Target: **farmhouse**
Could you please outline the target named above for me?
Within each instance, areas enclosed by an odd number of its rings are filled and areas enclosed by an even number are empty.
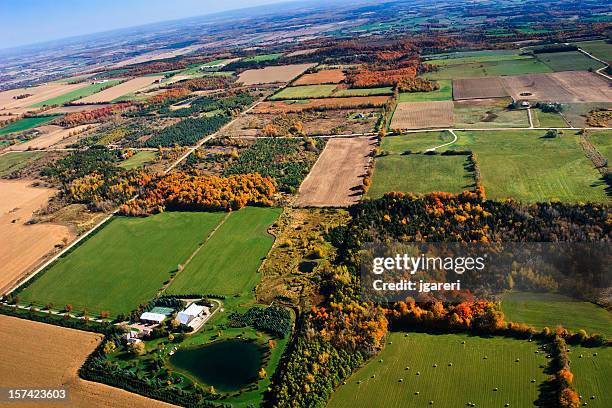
[[[204,306],[200,306],[194,303],[193,303],[183,310],[178,313],[177,318],[180,323],[187,325],[193,321],[196,318],[202,315],[207,316],[209,313],[209,309]]]

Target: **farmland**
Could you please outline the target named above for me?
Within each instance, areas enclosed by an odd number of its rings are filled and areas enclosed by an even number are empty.
[[[482,78],[459,79],[453,81],[453,96],[455,100],[472,99],[497,98],[508,96],[503,83],[499,77],[486,77]]]
[[[52,83],[25,89],[23,88],[0,92],[0,109],[6,109],[25,108],[45,101],[56,97],[60,97],[69,93],[76,92],[85,87],[87,87],[87,83],[71,84]],[[20,95],[30,95],[24,98],[16,98]]]
[[[601,41],[589,41],[576,43],[576,45],[582,49],[603,60],[608,61],[612,60],[612,44],[610,44],[600,40]]]
[[[603,67],[604,65],[592,59],[577,51],[572,51],[568,52],[562,52],[538,54],[538,59],[547,65],[555,72],[564,71],[585,71],[590,69],[595,70]]]
[[[327,70],[320,70],[314,73],[308,73],[303,75],[295,81],[294,81],[293,85],[299,86],[304,85],[336,84],[341,82],[345,79],[345,75],[343,71],[339,69],[331,69]]]
[[[296,86],[285,88],[280,92],[276,94],[269,99],[273,100],[294,99],[298,99],[321,98],[331,96],[335,89],[336,89],[336,85],[307,85],[303,86]]]
[[[503,297],[502,302],[503,310],[508,320],[530,324],[540,329],[546,326],[553,328],[559,325],[571,330],[576,331],[583,329],[590,333],[596,333],[612,336],[612,314],[601,307],[588,302],[583,302],[558,294],[545,293],[511,292]]]
[[[425,78],[438,80],[445,79],[473,78],[478,77],[498,76],[505,75],[517,75],[553,72],[550,68],[540,61],[534,58],[529,58],[525,59],[514,59],[498,61],[474,62],[463,63],[452,65],[451,64],[442,66],[439,71],[425,74]]]
[[[14,150],[19,150],[24,151],[30,149],[38,149],[50,147],[68,138],[74,134],[80,133],[93,127],[92,125],[82,125],[71,128],[65,128],[55,125],[45,125],[37,128],[40,133],[41,134],[29,141],[11,146],[9,149]]]
[[[251,85],[271,83],[282,82],[288,82],[296,77],[309,68],[313,67],[313,64],[294,64],[296,65],[274,66],[259,69],[247,70],[240,74],[237,81],[246,85]]]
[[[591,407],[604,408],[608,403],[612,397],[607,379],[612,375],[612,349],[609,347],[602,347],[594,348],[578,346],[573,348],[570,355],[572,359],[572,371],[575,376],[575,387],[578,393],[583,396],[583,400]],[[591,396],[595,397],[593,400]]]
[[[540,74],[517,76],[510,76],[502,78],[509,93],[516,99],[522,99],[546,101],[567,102],[612,102],[612,92],[608,86],[606,80],[593,73],[587,72],[559,72],[552,74]]]
[[[454,106],[452,101],[441,101],[437,102],[405,102],[399,103],[393,115],[390,127],[393,129],[413,129],[451,127],[454,122],[453,110]]]
[[[160,80],[163,76],[142,76],[144,77],[135,78],[118,84],[114,84],[107,88],[101,91],[79,99],[74,102],[80,104],[97,103],[106,103],[121,99],[121,97],[144,88]]]
[[[301,100],[293,100],[269,102],[262,102],[253,109],[253,113],[282,113],[299,112],[309,110],[344,109],[351,109],[366,108],[381,107],[387,102],[389,98],[385,96],[373,96],[369,97],[332,98]]]
[[[116,85],[122,82],[121,80],[108,80],[110,81],[93,83],[69,92],[37,103],[30,106],[31,107],[37,107],[57,105],[62,105],[82,98],[89,97],[103,90]]]
[[[304,207],[347,206],[358,201],[362,195],[361,188],[363,176],[369,164],[374,142],[372,138],[365,137],[345,139],[341,138],[330,140],[327,144],[325,149],[309,174],[300,187],[296,204]]]
[[[4,346],[0,355],[5,369],[0,373],[0,380],[6,387],[22,387],[24,383],[36,388],[44,388],[67,389],[68,399],[71,405],[125,408],[154,408],[171,407],[171,405],[150,399],[109,386],[84,380],[78,377],[78,370],[88,356],[102,340],[101,335],[34,322],[0,315],[0,340]],[[35,404],[21,404],[23,406],[35,406]]]
[[[58,117],[57,115],[51,115],[49,116],[44,116],[30,117],[24,118],[0,128],[0,135],[5,135],[10,133],[19,132],[33,128],[41,125],[45,123],[49,122]]]
[[[40,152],[12,152],[0,155],[0,177],[3,177],[9,174],[26,166],[30,162],[44,155],[44,153]]]
[[[86,309],[91,313],[110,312],[111,316],[128,312],[154,296],[173,271],[196,249],[223,217],[224,213],[164,213],[146,218],[116,218],[73,251],[54,264],[21,293],[22,299],[41,305],[51,303],[60,309],[70,303],[78,312]]]
[[[529,127],[529,122],[526,110],[509,109],[508,107],[512,101],[508,98],[499,98],[497,99],[484,99],[469,101],[458,101],[454,103],[454,126],[458,128],[484,128],[507,127]],[[553,115],[544,115],[543,119],[549,118]]]
[[[540,365],[547,363],[543,353],[533,354],[538,348],[537,343],[503,338],[485,338],[462,335],[432,335],[417,333],[397,333],[390,334],[389,340],[382,352],[354,374],[334,394],[329,404],[331,408],[353,407],[364,403],[371,406],[400,407],[426,406],[431,400],[435,406],[464,406],[469,402],[482,406],[503,406],[507,403],[512,407],[530,407],[538,398],[538,385],[546,379],[546,375]]]
[[[139,151],[132,156],[120,163],[119,166],[127,169],[131,169],[143,166],[147,163],[154,161],[157,157],[157,152],[151,151]]]
[[[267,229],[276,219],[282,210],[273,208],[247,208],[231,213],[205,242],[194,257],[189,261],[173,280],[166,292],[171,293],[212,293],[230,296],[239,293],[247,293],[254,287],[258,279],[257,269],[273,243],[273,237],[267,233]]]

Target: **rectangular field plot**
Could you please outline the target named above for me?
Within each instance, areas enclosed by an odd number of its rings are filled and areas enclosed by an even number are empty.
[[[3,177],[28,165],[32,161],[43,156],[46,153],[40,152],[7,152],[7,153],[0,155],[0,177]]]
[[[590,41],[575,43],[575,45],[594,56],[605,61],[612,61],[612,44],[608,43],[603,40],[599,40],[597,41]]]
[[[469,401],[479,407],[504,407],[506,403],[511,407],[532,407],[539,396],[539,386],[547,377],[540,365],[546,366],[548,362],[544,353],[535,353],[538,349],[538,343],[499,337],[493,338],[472,337],[465,335],[431,335],[419,333],[405,333],[393,332],[389,337],[389,341],[384,350],[351,376],[333,395],[328,408],[351,408],[359,406],[372,406],[389,408],[426,407],[433,400],[433,407],[464,407]]]
[[[520,59],[514,59],[497,61],[471,62],[461,64],[447,65],[441,66],[438,71],[427,73],[423,76],[429,79],[451,79],[470,78],[494,76],[517,75],[536,73],[542,73],[553,72],[550,68],[540,61],[534,58]]]
[[[167,290],[168,293],[186,294],[195,293],[211,293],[229,296],[248,293],[256,284],[259,278],[257,274],[258,267],[274,242],[274,238],[267,231],[268,227],[274,222],[281,213],[281,209],[275,208],[265,208],[247,207],[230,214],[193,257],[175,277]]]
[[[77,103],[105,103],[112,102],[123,96],[137,91],[149,86],[164,77],[162,76],[144,76],[140,77],[134,78],[122,83],[103,90],[94,94],[78,100]]]
[[[454,106],[452,101],[439,101],[437,102],[404,102],[398,104],[394,114],[390,125],[391,129],[413,129],[450,127],[454,124],[453,113]]]
[[[607,109],[612,109],[612,103],[608,102],[609,103],[574,103],[566,104],[564,111],[562,113],[566,121],[574,127],[579,128],[587,127],[586,119],[590,111],[594,110]]]
[[[401,135],[386,136],[382,141],[381,147],[382,151],[391,154],[399,155],[408,152],[417,153],[421,153],[433,147],[441,145],[449,142],[454,139],[450,132],[446,131],[435,131],[431,132],[418,132]]]
[[[44,85],[28,88],[21,88],[0,92],[0,110],[5,109],[25,108],[31,106],[38,106],[38,104],[50,99],[61,96],[80,89],[87,86],[87,83],[70,84],[56,83],[49,83]]]
[[[612,399],[612,389],[609,384],[612,377],[612,348],[608,347],[603,347],[591,348],[579,346],[575,346],[571,348],[569,356],[571,360],[571,371],[574,375],[574,387],[579,395],[583,395],[583,401],[588,402],[588,407],[603,408],[608,407],[609,403]],[[596,398],[591,399],[592,395]]]
[[[285,88],[268,99],[272,100],[298,99],[319,98],[330,97],[336,88],[336,85],[306,85],[304,86],[294,86]]]
[[[296,65],[273,66],[260,69],[248,70],[241,73],[238,78],[237,82],[243,83],[245,85],[251,85],[271,83],[282,82],[289,82],[306,70],[315,65],[316,64],[294,64]]]
[[[604,65],[596,61],[577,51],[571,51],[567,52],[562,52],[537,54],[537,58],[551,68],[554,72],[565,71],[579,71],[591,69],[595,70],[603,67]]]
[[[597,333],[602,334],[609,338],[612,334],[612,313],[592,303],[576,300],[562,295],[549,293],[511,292],[504,296],[502,300],[502,309],[508,321],[531,324],[538,329],[546,327],[553,329],[557,326],[562,326],[574,332],[584,328],[589,334]]]
[[[329,69],[327,70],[320,70],[314,73],[305,74],[296,80],[293,85],[307,85],[330,84],[336,84],[341,82],[345,79],[345,75],[342,69]]]
[[[378,198],[389,192],[411,192],[415,193],[446,192],[456,193],[472,189],[474,181],[472,174],[466,170],[469,164],[467,155],[446,156],[438,155],[410,154],[405,155],[392,154],[376,158],[372,182],[368,195],[373,198]]]
[[[559,127],[561,128],[569,126],[561,114],[552,112],[544,112],[539,109],[531,109],[532,115],[532,120],[535,127],[543,127],[554,128]]]
[[[601,131],[592,131],[588,133],[588,138],[591,142],[602,155],[609,160],[612,160],[612,130],[603,130]]]
[[[499,98],[509,96],[505,88],[503,83],[499,77],[485,77],[481,78],[459,79],[453,81],[453,100],[474,99]]]
[[[456,101],[454,104],[454,126],[457,128],[485,128],[508,127],[529,127],[528,115],[526,110],[508,109],[508,105],[512,102],[510,98],[503,98],[501,99],[487,99],[463,101]]]
[[[576,71],[574,72],[561,72],[550,74],[539,74],[515,76],[506,77],[502,78],[509,93],[515,99],[522,99],[542,101],[565,102],[612,102],[612,86],[604,79],[594,73],[583,71]]]
[[[185,261],[208,235],[225,215],[225,213],[198,213],[169,212],[143,218],[117,217],[71,252],[61,258],[31,284],[20,293],[22,300],[40,305],[51,303],[60,310],[67,304],[73,305],[75,311],[88,310],[90,314],[108,310],[111,316],[131,311],[139,304],[148,302],[162,287],[163,282],[170,278],[170,273],[177,270],[179,264]]]
[[[38,107],[56,105],[61,105],[75,100],[93,95],[105,89],[119,84],[122,80],[109,80],[105,82],[92,83],[69,92],[40,102],[30,106],[33,107]]]
[[[18,132],[31,129],[35,127],[51,121],[58,117],[60,115],[48,115],[50,116],[27,117],[16,121],[5,126],[0,128],[0,135],[3,135],[11,133]]]
[[[353,138],[336,138],[330,140],[309,174],[300,187],[296,205],[305,207],[348,206],[357,202],[361,198],[363,178],[370,160],[370,156],[375,146],[375,139],[368,137],[357,137]]]
[[[605,184],[600,175],[586,156],[579,143],[579,136],[569,132],[552,139],[543,137],[547,131],[539,130],[521,130],[511,131],[474,131],[456,132],[459,141],[447,149],[467,149],[476,152],[487,196],[492,199],[511,198],[525,202],[531,202],[557,200],[568,202],[609,202],[605,189]]]
[[[438,101],[445,101],[453,99],[453,90],[452,85],[450,80],[439,80],[438,83],[440,88],[438,90],[429,92],[406,92],[400,93],[398,98],[398,102],[415,102]]]
[[[274,101],[264,102],[257,105],[252,111],[254,113],[284,113],[299,112],[311,110],[316,110],[320,111],[332,109],[350,109],[369,108],[382,107],[390,98],[386,96],[371,96],[369,97],[331,98],[300,100]]]

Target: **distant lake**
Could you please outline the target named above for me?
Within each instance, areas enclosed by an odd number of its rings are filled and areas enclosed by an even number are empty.
[[[206,345],[178,350],[175,354],[170,357],[170,363],[175,367],[205,384],[214,386],[217,391],[229,392],[238,390],[258,380],[258,374],[264,359],[264,348],[256,343],[239,340],[225,340]]]

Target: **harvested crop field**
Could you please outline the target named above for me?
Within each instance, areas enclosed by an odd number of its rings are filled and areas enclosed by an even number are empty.
[[[501,78],[509,94],[516,99],[522,99],[544,101],[550,101],[571,103],[588,102],[612,102],[612,84],[607,81],[596,74],[584,71],[574,71],[570,72],[560,72],[548,74],[535,74],[505,77]]]
[[[454,126],[457,128],[484,128],[507,127],[529,127],[528,115],[526,110],[516,109],[509,109],[508,107],[512,102],[511,98],[496,98],[494,99],[462,100],[454,102]]]
[[[71,113],[80,112],[97,109],[104,107],[109,107],[113,105],[89,104],[91,105],[77,105],[61,106],[47,110],[46,109],[45,114],[64,114]]]
[[[345,78],[345,73],[340,69],[330,69],[328,70],[321,70],[314,73],[305,74],[296,80],[292,85],[307,85],[330,84],[336,84],[342,82]]]
[[[494,98],[509,96],[500,77],[484,77],[480,78],[458,79],[453,81],[453,98],[456,100]]]
[[[48,100],[85,87],[89,85],[86,81],[82,83],[74,84],[51,83],[30,88],[22,88],[1,92],[0,93],[0,113],[3,109],[20,108],[24,108],[40,102]],[[15,99],[15,97],[29,94],[29,96],[19,99]]]
[[[0,357],[3,363],[3,368],[0,372],[0,382],[4,387],[23,388],[50,388],[67,389],[68,400],[57,404],[49,404],[50,406],[89,407],[145,408],[172,407],[171,405],[99,383],[86,381],[78,377],[78,371],[87,357],[98,345],[103,340],[101,335],[0,315],[0,340],[3,345]],[[19,402],[18,407],[41,407],[42,403]]]
[[[65,128],[55,125],[46,125],[35,128],[40,132],[39,136],[24,143],[17,144],[10,147],[9,150],[22,151],[36,149],[42,149],[50,147],[68,138],[74,134],[80,133],[93,125],[82,125],[71,128]]]
[[[308,110],[348,109],[363,108],[370,108],[381,107],[388,101],[389,97],[385,96],[371,96],[369,97],[326,98],[320,99],[314,99],[295,101],[297,100],[285,101],[263,102],[257,105],[252,111],[254,113],[273,113],[278,114],[283,113],[300,112]]]
[[[376,139],[371,137],[359,137],[355,138],[336,138],[330,140],[309,174],[300,187],[296,205],[308,207],[343,206],[349,206],[359,201],[362,195],[362,189],[363,177],[371,160],[371,154],[376,145]]]
[[[437,101],[433,102],[410,102],[399,103],[393,116],[390,127],[393,129],[419,129],[424,128],[451,127],[454,121],[453,116],[453,110],[454,106],[452,101]]]
[[[252,85],[272,83],[283,82],[289,82],[306,70],[314,66],[315,64],[310,63],[308,64],[299,64],[279,66],[272,66],[261,69],[248,70],[241,73],[238,78],[237,82],[243,83],[245,85]]]
[[[103,103],[111,102],[122,96],[142,89],[154,83],[164,76],[141,76],[127,81],[94,94],[78,100],[74,102],[78,104]]]
[[[39,224],[27,225],[34,212],[47,204],[49,198],[56,193],[55,189],[32,187],[29,180],[0,180],[0,243],[0,265],[2,265],[2,273],[0,277],[0,294],[5,292],[11,286],[25,273],[40,263],[47,254],[54,250],[56,245],[61,245],[64,239],[69,240],[73,239],[73,234],[66,226],[53,224]]]

